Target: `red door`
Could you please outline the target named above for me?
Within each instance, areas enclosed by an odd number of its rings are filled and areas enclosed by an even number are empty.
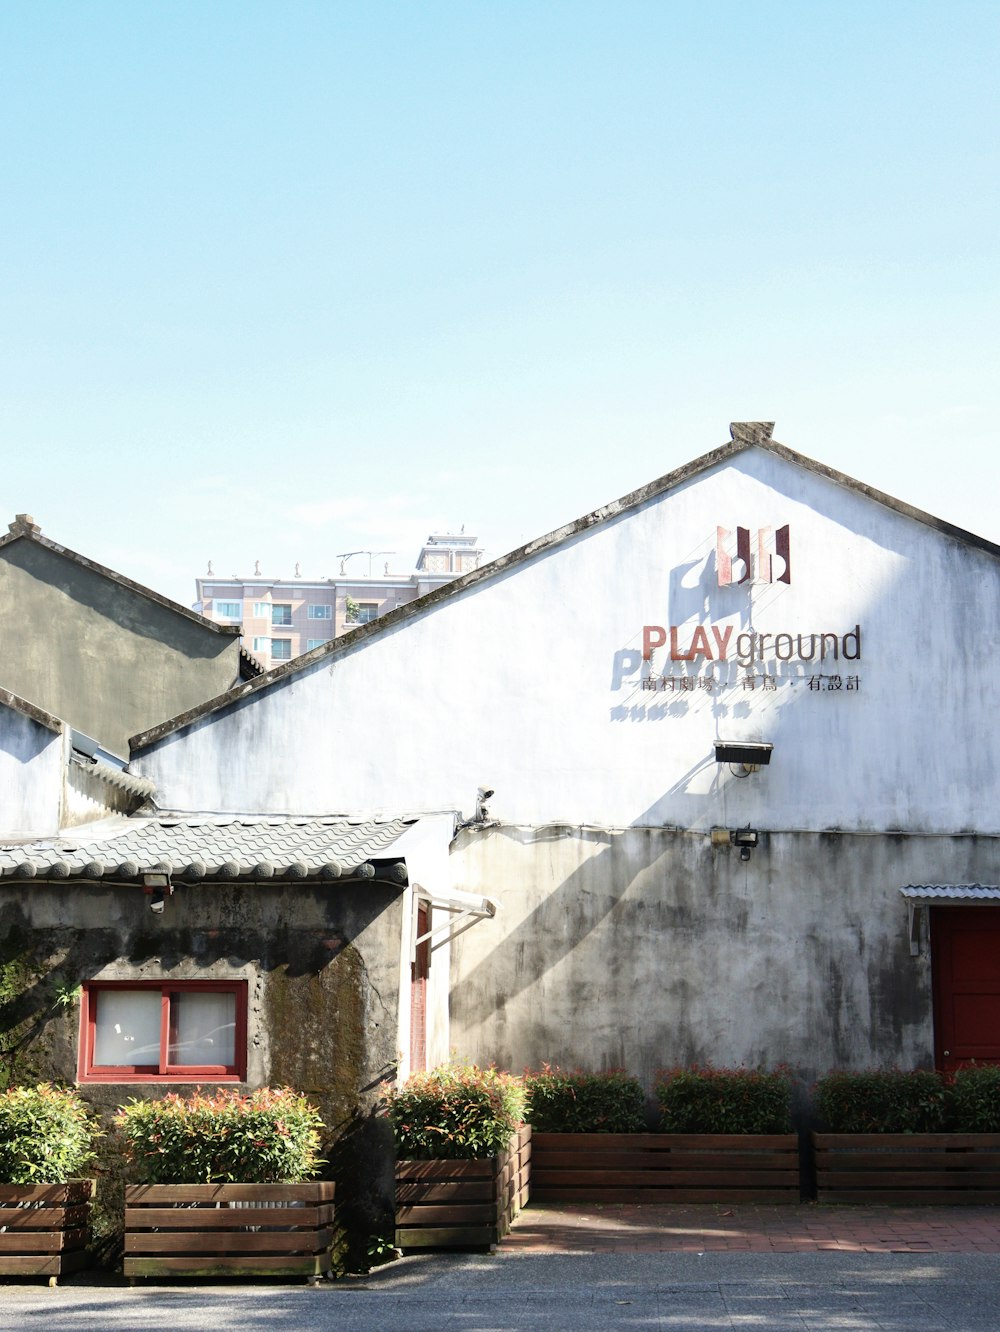
[[[410,1052],[410,1068],[412,1072],[425,1071],[427,1066],[426,1041],[426,995],[430,961],[430,940],[425,941],[416,945],[414,962],[411,967]],[[430,913],[427,904],[421,903],[418,908],[416,929],[418,938],[426,934],[429,928]]]
[[[973,1060],[980,1063],[1000,1063],[1000,909],[993,907],[937,907],[931,909],[931,936],[935,1015],[935,1057],[938,1068],[951,1071]]]

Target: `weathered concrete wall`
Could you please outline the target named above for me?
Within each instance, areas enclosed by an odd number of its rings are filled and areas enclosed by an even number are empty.
[[[382,885],[304,887],[178,886],[161,918],[149,912],[142,888],[75,885],[71,889],[38,882],[0,887],[0,1072],[19,1081],[75,1079],[79,1046],[79,1006],[64,999],[84,980],[245,979],[248,983],[248,1087],[289,1084],[316,1101],[326,1124],[330,1172],[338,1179],[338,1210],[356,1235],[390,1234],[393,1193],[390,1134],[373,1110],[395,1070],[401,916],[400,890]],[[85,1084],[82,1092],[95,1107],[110,1112],[129,1097],[185,1090],[185,1083],[133,1084]],[[113,1140],[107,1140],[102,1155],[112,1184],[122,1182]]]
[[[657,1070],[676,1063],[789,1064],[808,1082],[830,1067],[933,1066],[933,1028],[929,945],[910,956],[906,907],[898,889],[908,883],[996,881],[997,845],[995,839],[764,833],[749,862],[740,861],[738,850],[699,833],[636,829],[615,833],[561,827],[533,830],[502,828],[461,834],[455,848],[456,878],[469,892],[490,891],[501,900],[503,922],[485,923],[455,941],[451,1043],[463,1053],[516,1070],[550,1061],[569,1068],[626,1067],[651,1087]]]
[[[994,655],[1000,636],[1000,561],[988,553],[773,454],[752,450],[449,597],[404,623],[384,626],[268,689],[163,739],[137,756],[137,769],[156,782],[165,805],[181,808],[344,811],[458,809],[471,815],[478,785],[496,788],[490,811],[505,823],[708,828],[761,823],[776,829],[1000,833],[1000,768],[982,737],[984,709],[996,694]],[[789,528],[792,582],[718,586],[716,528]],[[674,682],[667,692],[641,689],[644,626],[676,627],[678,649],[688,650],[698,629],[710,647],[730,630],[727,660],[669,661],[670,638],[653,648],[653,669]],[[747,782],[713,758],[716,738],[773,742],[772,765]],[[778,635],[836,637],[823,662],[775,659]],[[766,634],[766,660],[753,663],[754,688],[736,657],[737,638],[748,633]]]
[[[112,752],[127,756],[129,736],[220,694],[238,681],[239,639],[202,625],[31,540],[23,538],[0,549],[0,686],[34,703],[96,739]]]

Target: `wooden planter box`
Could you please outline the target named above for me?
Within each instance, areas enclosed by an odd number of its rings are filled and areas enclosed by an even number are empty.
[[[530,1126],[523,1127],[503,1154],[482,1160],[399,1160],[396,1164],[396,1195],[395,1242],[399,1249],[450,1248],[468,1249],[496,1245],[509,1230],[514,1217],[528,1201],[531,1167],[532,1133]]]
[[[798,1135],[604,1134],[565,1134],[536,1132],[533,1139],[532,1196],[538,1202],[694,1203],[699,1202],[798,1202],[800,1198]]]
[[[60,1275],[78,1270],[85,1265],[93,1181],[81,1180],[68,1183],[30,1186],[0,1185],[0,1275],[47,1275],[52,1285]]]
[[[126,1187],[124,1276],[131,1278],[154,1276],[290,1276],[317,1277],[329,1271],[334,1213],[334,1182],[324,1181],[280,1184],[211,1184],[135,1185]]]
[[[818,1201],[827,1202],[907,1204],[994,1204],[1000,1202],[1000,1134],[927,1133],[923,1134],[835,1134],[814,1132],[811,1136],[816,1161]]]

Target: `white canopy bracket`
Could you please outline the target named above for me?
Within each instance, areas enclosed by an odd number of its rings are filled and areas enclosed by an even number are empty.
[[[456,890],[444,893],[434,893],[415,884],[413,889],[414,921],[420,905],[425,904],[430,908],[431,928],[418,936],[415,927],[411,932],[411,962],[415,961],[417,946],[430,940],[431,952],[456,938],[481,920],[494,918],[499,905],[490,898],[463,893]],[[433,924],[433,915],[441,911],[446,913],[445,919],[438,925]]]

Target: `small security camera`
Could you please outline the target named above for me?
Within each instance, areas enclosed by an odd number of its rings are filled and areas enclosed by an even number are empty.
[[[494,790],[484,786],[478,787],[476,803],[475,814],[473,822],[481,825],[487,823],[490,817],[488,808],[485,802],[492,798],[494,794]]]
[[[165,899],[163,890],[157,889],[151,895],[149,903],[149,909],[154,913],[158,915],[164,913]]]

